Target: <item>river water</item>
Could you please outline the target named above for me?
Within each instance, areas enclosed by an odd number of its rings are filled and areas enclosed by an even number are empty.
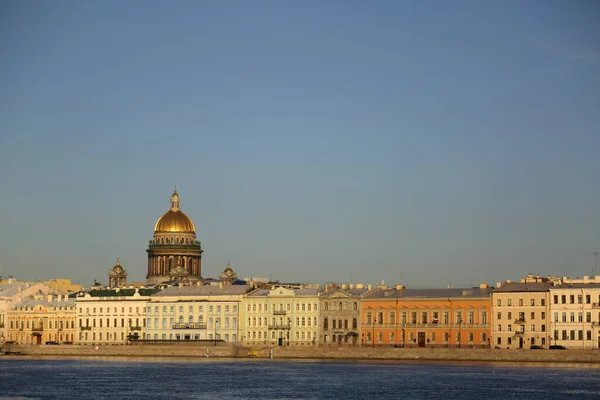
[[[243,360],[118,358],[78,359],[5,358],[0,358],[0,399],[210,399],[260,400],[265,399],[524,399],[600,399],[600,370],[597,366],[575,365],[507,364],[465,364],[398,362]]]

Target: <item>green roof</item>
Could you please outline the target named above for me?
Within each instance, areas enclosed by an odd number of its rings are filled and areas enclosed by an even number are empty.
[[[88,293],[93,297],[129,297],[134,295],[137,289],[93,289]],[[150,296],[160,291],[159,289],[153,288],[151,289],[139,289],[138,291],[140,296]]]

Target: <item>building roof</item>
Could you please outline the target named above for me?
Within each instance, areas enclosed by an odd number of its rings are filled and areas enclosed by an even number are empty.
[[[16,295],[22,291],[36,285],[45,286],[41,281],[36,283],[14,283],[4,284],[0,285],[0,297],[12,297]],[[47,288],[50,289],[52,288]],[[41,294],[41,289],[40,292]]]
[[[92,297],[129,297],[134,295],[138,291],[140,296],[150,296],[158,292],[158,289],[92,289],[88,294]]]
[[[301,289],[287,288],[283,288],[289,291],[293,291],[295,297],[304,296],[318,296],[320,292],[318,289],[307,288]],[[265,297],[267,296],[276,289],[278,289],[281,287],[277,287],[274,289],[259,289],[249,294],[248,297]]]
[[[60,306],[75,306],[77,301],[73,298],[69,298],[67,301],[53,299],[52,301],[48,301],[47,298],[41,298],[39,299],[32,299],[22,302],[15,307],[22,307],[26,306],[29,307],[34,307],[38,305],[42,305],[47,307]]]
[[[509,282],[511,283],[506,283],[499,287],[494,290],[494,293],[511,292],[544,292],[549,291],[549,289],[553,287],[553,282],[523,282],[525,283],[517,282]]]
[[[191,286],[175,286],[169,287],[160,292],[153,295],[152,297],[183,296],[220,296],[243,295],[250,289],[250,285],[225,285],[221,287],[214,285],[197,286],[193,285]]]
[[[321,296],[329,297],[339,292],[345,294],[350,297],[359,297],[363,295],[369,291],[368,288],[358,288],[346,289],[342,289],[338,287],[331,287],[321,292]]]
[[[364,295],[363,298],[368,299],[390,298],[411,299],[436,298],[476,298],[489,297],[493,289],[489,288],[460,288],[408,289],[401,289],[399,290],[391,288],[393,289],[376,289]]]
[[[579,289],[600,288],[600,283],[563,283],[563,284],[553,287],[550,288],[552,289]]]

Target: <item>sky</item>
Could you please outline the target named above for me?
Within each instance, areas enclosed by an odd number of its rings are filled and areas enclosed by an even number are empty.
[[[268,277],[282,281],[404,284],[410,287],[459,287],[519,279],[527,274],[583,276],[594,272],[594,252],[600,252],[600,4],[595,1],[254,1],[4,1],[0,2],[0,276],[29,280],[68,278],[85,285],[106,280],[118,256],[131,281],[145,280],[148,246],[156,220],[167,211],[173,187],[177,184],[182,210],[194,221],[203,249],[203,277],[215,277],[230,263],[240,277]]]

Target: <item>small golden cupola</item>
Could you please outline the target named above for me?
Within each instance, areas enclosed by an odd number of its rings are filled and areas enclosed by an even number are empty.
[[[231,267],[229,261],[228,264],[225,270],[220,274],[219,278],[226,283],[230,283],[238,279],[237,273],[235,273]]]
[[[127,274],[123,267],[120,264],[119,258],[117,258],[116,265],[110,270],[108,274],[109,278],[109,288],[118,288],[126,285],[127,281]]]

